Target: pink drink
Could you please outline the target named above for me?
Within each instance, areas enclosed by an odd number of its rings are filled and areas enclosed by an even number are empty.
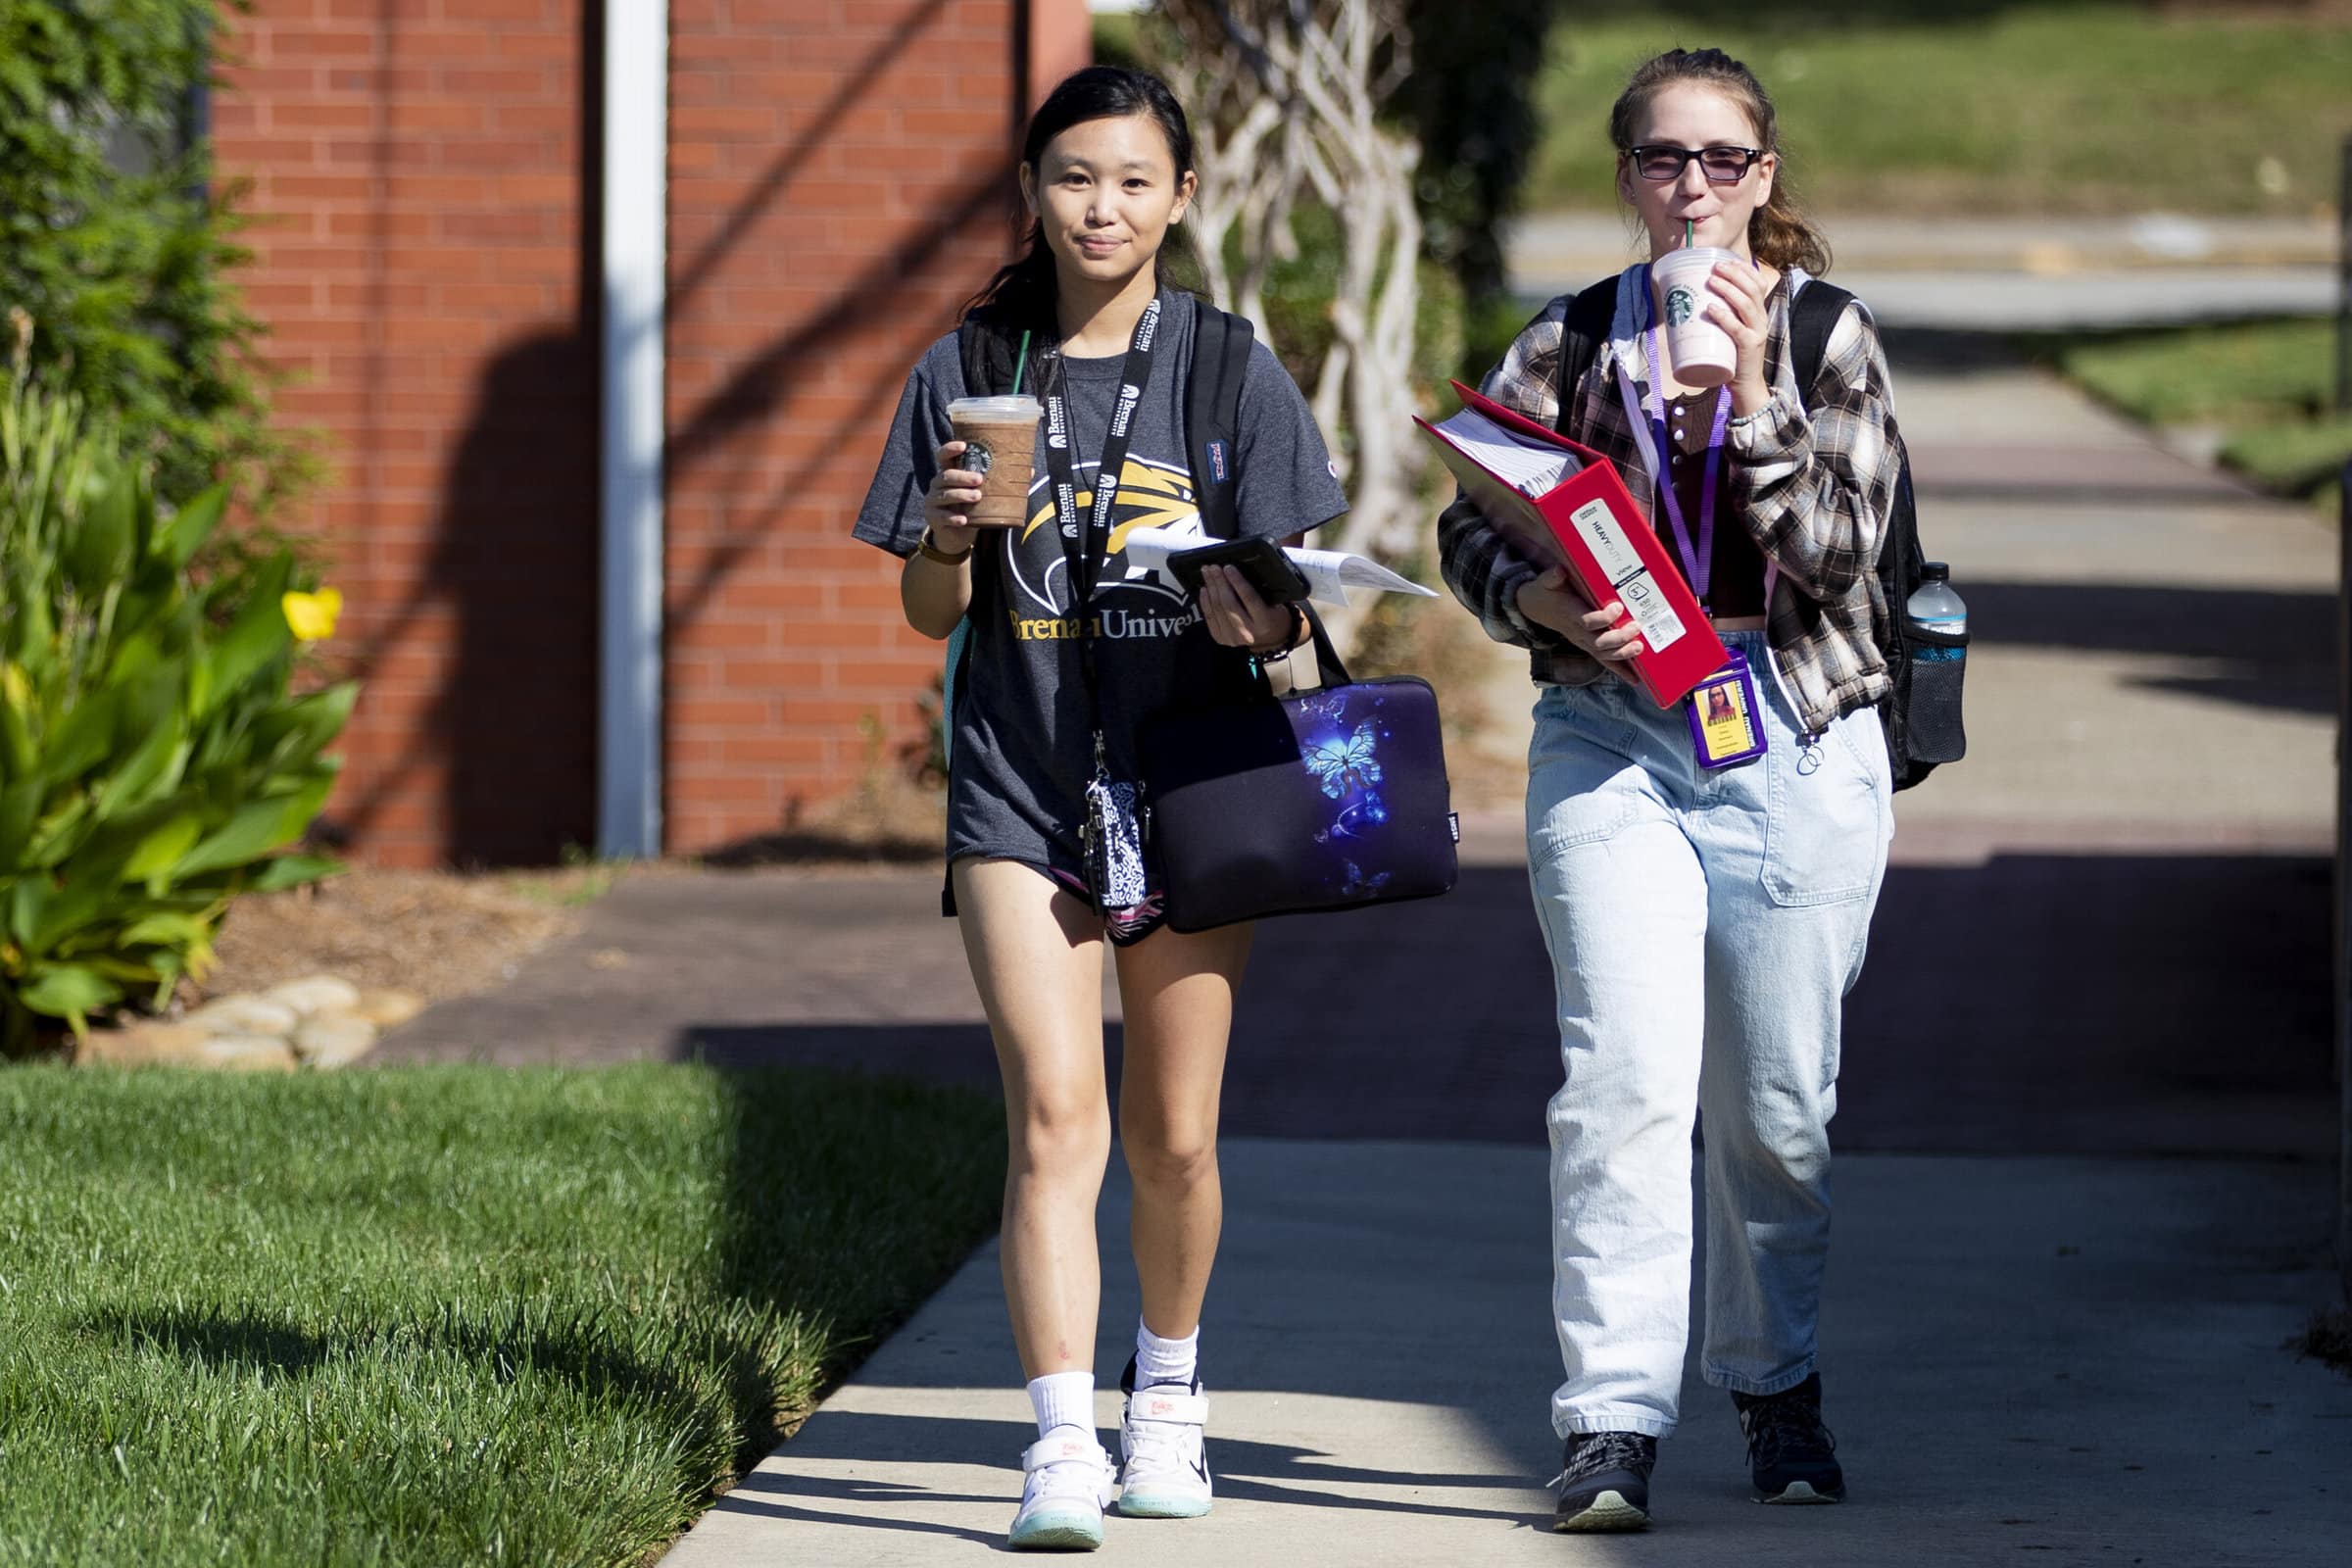
[[[1729,334],[1701,314],[1714,297],[1706,279],[1717,265],[1740,260],[1733,251],[1714,247],[1692,247],[1672,251],[1652,264],[1673,372],[1685,384],[1700,388],[1724,385],[1732,378],[1736,365],[1736,347]]]

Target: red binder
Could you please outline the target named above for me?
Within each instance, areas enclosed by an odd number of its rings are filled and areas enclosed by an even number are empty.
[[[1727,663],[1729,655],[1656,532],[1642,516],[1614,466],[1603,456],[1497,404],[1457,381],[1452,383],[1464,406],[1519,436],[1570,453],[1584,465],[1540,498],[1531,498],[1450,442],[1429,419],[1414,418],[1483,514],[1536,564],[1565,564],[1577,588],[1595,606],[1617,600],[1642,631],[1642,646],[1630,662],[1634,672],[1660,708],[1671,706]]]

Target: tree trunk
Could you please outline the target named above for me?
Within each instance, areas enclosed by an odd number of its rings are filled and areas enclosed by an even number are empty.
[[[1401,0],[1161,0],[1183,48],[1176,75],[1194,118],[1201,189],[1193,220],[1205,282],[1215,304],[1248,318],[1270,343],[1263,289],[1273,262],[1297,254],[1292,219],[1300,198],[1312,196],[1333,213],[1340,226],[1340,280],[1331,313],[1336,339],[1316,376],[1309,401],[1350,496],[1350,511],[1313,541],[1391,563],[1414,551],[1428,530],[1418,491],[1425,462],[1410,423],[1421,227],[1413,194],[1419,148],[1411,137],[1382,123],[1381,112],[1409,70],[1409,41]],[[1361,604],[1326,613],[1336,638],[1347,641],[1363,616]]]

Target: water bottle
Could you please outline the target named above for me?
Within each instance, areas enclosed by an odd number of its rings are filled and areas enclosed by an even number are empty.
[[[1967,610],[1963,601],[1950,585],[1948,564],[1940,562],[1923,563],[1921,583],[1907,601],[1906,612],[1911,621],[1926,631],[1963,640],[1953,647],[1921,647],[1913,657],[1936,661],[1964,661],[1967,630]]]

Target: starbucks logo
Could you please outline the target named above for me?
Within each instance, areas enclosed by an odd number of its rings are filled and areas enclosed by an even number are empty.
[[[985,477],[993,466],[993,454],[989,446],[983,442],[966,440],[966,449],[956,466],[964,470]]]
[[[1676,286],[1667,291],[1665,299],[1665,316],[1667,324],[1671,326],[1680,325],[1691,318],[1696,310],[1694,292],[1688,287]]]

